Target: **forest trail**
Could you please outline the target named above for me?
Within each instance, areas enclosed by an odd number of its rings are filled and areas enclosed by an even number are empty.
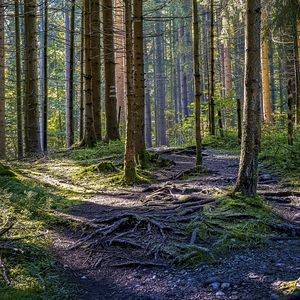
[[[213,264],[202,264],[190,268],[186,262],[194,256],[201,255],[209,259],[212,245],[197,241],[199,222],[204,222],[208,228],[213,226],[213,230],[223,230],[203,213],[212,210],[233,185],[236,179],[238,167],[238,155],[208,150],[204,150],[204,174],[188,174],[194,165],[194,148],[155,150],[161,157],[173,161],[172,165],[155,172],[156,183],[138,187],[101,190],[93,187],[93,182],[79,181],[77,186],[68,174],[72,170],[77,169],[76,165],[65,164],[61,173],[50,172],[45,161],[37,162],[35,172],[26,171],[28,176],[45,184],[79,193],[85,192],[83,201],[61,214],[62,218],[82,224],[74,228],[58,231],[54,236],[53,250],[69,277],[77,292],[77,298],[90,300],[103,299],[209,299],[279,299],[273,290],[277,282],[298,279],[300,272],[300,243],[297,224],[300,210],[300,193],[280,183],[280,179],[261,167],[259,191],[279,214],[292,224],[290,236],[281,236],[267,242],[265,247],[248,250],[233,251],[221,259],[212,258]],[[241,214],[224,216],[230,218],[249,218]],[[173,262],[180,263],[181,267],[174,267]]]

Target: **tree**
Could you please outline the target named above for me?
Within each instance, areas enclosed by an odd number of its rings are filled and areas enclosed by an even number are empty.
[[[201,95],[200,86],[201,82],[200,81],[199,58],[199,34],[198,7],[197,0],[193,0],[193,35],[194,33],[193,40],[194,66],[194,80],[195,102],[195,126],[196,148],[196,166],[202,166],[202,144],[201,131],[200,108],[201,110],[200,103]]]
[[[93,111],[94,117],[94,124],[97,141],[99,141],[102,139],[101,116],[101,88],[100,73],[101,71],[100,54],[100,5],[99,0],[91,0],[91,9],[92,13],[91,18],[91,54],[92,90]]]
[[[5,40],[4,18],[4,1],[2,0],[0,2],[0,159],[4,158],[6,154],[6,136],[5,129],[6,131],[5,112],[5,52],[4,48],[5,44],[4,38]]]
[[[21,49],[20,26],[20,17],[19,4],[19,0],[15,0],[15,31],[16,37],[15,41],[16,45],[16,79],[17,113],[17,126],[18,148],[18,158],[22,158],[23,156],[23,124],[22,120],[23,116],[22,111],[22,78],[21,55]]]
[[[96,135],[94,125],[92,90],[91,52],[91,0],[84,0],[84,55],[85,59],[84,70],[84,84],[85,106],[85,124],[84,129],[83,140],[80,146],[91,147],[95,146],[96,142]]]
[[[25,111],[25,152],[27,156],[39,154],[41,151],[40,139],[39,120],[38,86],[37,57],[38,46],[37,43],[37,32],[36,28],[37,22],[37,5],[36,0],[24,0],[25,28],[25,52],[24,56],[25,60],[25,97],[24,101]]]
[[[259,142],[260,120],[260,106],[261,84],[261,70],[260,51],[261,17],[261,0],[247,0],[246,9],[246,35],[245,56],[245,90],[244,109],[243,130],[241,148],[241,154],[239,172],[235,188],[235,192],[240,192],[246,196],[256,196],[258,177],[258,164]]]
[[[133,0],[133,14],[134,18],[133,27],[133,38],[134,78],[134,89],[136,102],[135,119],[135,150],[137,158],[140,163],[142,167],[145,167],[146,162],[146,158],[145,151],[146,153],[145,142],[145,129],[144,131],[145,123],[145,91],[144,84],[145,86],[144,69],[144,60],[143,37],[143,2],[139,0]]]
[[[66,42],[66,75],[66,91],[66,143],[68,147],[72,146],[74,143],[74,113],[73,115],[74,107],[74,66],[75,36],[74,38],[75,32],[75,7],[76,3],[75,0],[71,0],[71,17],[69,22],[69,11],[68,6],[66,7],[65,18],[66,22],[65,23],[66,28],[65,29],[65,34],[67,38],[65,42]]]
[[[124,0],[125,6],[125,17],[126,39],[126,80],[127,102],[127,117],[126,140],[125,150],[124,169],[124,180],[128,183],[132,183],[136,178],[135,152],[135,145],[134,141],[135,137],[135,129],[134,116],[135,102],[133,80],[133,46],[132,41],[133,37],[132,30],[132,5],[131,0]]]
[[[104,55],[105,82],[105,100],[106,122],[106,134],[105,141],[115,140],[119,139],[119,134],[117,114],[117,101],[116,97],[115,74],[115,56],[114,41],[113,18],[113,11],[112,0],[103,0],[103,33]]]

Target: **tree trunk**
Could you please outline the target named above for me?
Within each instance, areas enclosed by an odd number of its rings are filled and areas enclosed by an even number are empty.
[[[197,0],[193,0],[193,45],[194,67],[194,80],[195,102],[195,127],[196,149],[196,166],[202,166],[202,145],[201,128],[201,124],[200,115],[201,109],[200,105],[201,95],[200,85],[201,85],[200,79],[199,60],[199,30],[198,11],[198,7]]]
[[[21,50],[20,27],[20,19],[19,0],[15,0],[15,27],[16,41],[15,39],[16,47],[16,79],[17,113],[17,125],[18,147],[18,157],[19,159],[23,157],[23,127],[22,116],[23,118],[22,109],[22,78],[21,55]],[[2,49],[1,45],[0,49]]]
[[[262,75],[262,94],[263,102],[262,100],[263,108],[263,118],[265,123],[268,124],[272,123],[272,111],[270,95],[270,80],[269,76],[270,72],[269,61],[269,51],[266,26],[267,28],[267,17],[268,19],[266,7],[262,11],[262,31],[261,36],[262,34],[261,41],[262,39],[261,53]]]
[[[0,159],[1,159],[5,158],[6,152],[6,134],[5,129],[6,131],[5,112],[5,40],[4,42],[5,37],[4,22],[5,18],[4,17],[4,1],[0,0]]]
[[[155,41],[154,45],[155,49],[155,75],[156,103],[156,116],[157,114],[156,121],[156,138],[157,146],[167,145],[166,131],[165,108],[166,110],[165,85],[164,62],[164,45],[162,24],[160,19],[160,13],[161,12],[157,11],[157,16],[158,20],[155,24]]]
[[[298,19],[299,20],[295,20],[294,29],[294,45],[295,65],[295,70],[296,90],[296,124],[300,126],[300,52],[299,47],[300,43],[299,38],[300,40],[300,20]]]
[[[125,4],[125,17],[126,39],[126,79],[127,101],[127,120],[126,141],[125,150],[124,173],[124,178],[127,183],[132,183],[136,178],[135,153],[135,141],[134,143],[135,135],[134,112],[135,106],[135,102],[133,80],[133,46],[132,39],[133,41],[132,26],[132,7],[131,0],[124,0]]]
[[[25,151],[27,156],[39,154],[41,151],[40,139],[39,122],[38,84],[37,57],[38,48],[37,41],[37,5],[36,0],[24,0],[25,28],[25,60],[26,64],[25,85],[25,90],[26,104],[25,108],[27,123],[26,121],[25,133],[26,137],[25,142]]]
[[[210,123],[210,132],[211,136],[216,134],[215,125],[215,99],[214,101],[215,93],[215,73],[214,69],[215,65],[215,59],[214,32],[214,0],[211,0],[211,8],[210,6],[211,12],[211,26],[210,31],[211,29],[210,35],[211,51],[211,55],[210,76],[210,97],[209,101]]]
[[[43,46],[44,50],[43,51],[43,67],[44,65],[43,74],[43,97],[44,95],[42,110],[43,118],[43,133],[42,131],[43,151],[47,153],[48,147],[48,135],[47,137],[48,129],[48,0],[45,0],[44,5],[44,36],[43,40],[44,42]]]
[[[115,53],[116,67],[115,65],[116,71],[116,85],[117,105],[120,110],[121,108],[121,117],[122,121],[125,121],[127,113],[126,110],[126,98],[125,87],[126,83],[125,60],[125,40],[124,19],[124,15],[123,0],[114,0],[115,4],[114,17],[115,17],[114,22],[115,36],[114,34],[115,42],[115,46],[116,50]]]
[[[260,121],[260,106],[261,84],[261,71],[260,48],[261,24],[261,0],[247,0],[246,15],[246,42],[245,51],[246,55],[245,60],[245,94],[243,127],[243,131],[241,147],[241,154],[239,171],[236,185],[235,192],[240,192],[246,196],[255,196],[257,191],[258,175],[258,164]]]
[[[105,141],[115,140],[119,139],[119,134],[117,114],[117,101],[116,97],[115,74],[115,57],[114,40],[113,17],[113,13],[112,0],[103,0],[103,23],[104,45],[104,56],[105,78],[105,98],[106,120],[106,134]]]
[[[91,8],[92,12],[91,21],[91,48],[92,80],[92,92],[93,104],[94,124],[97,141],[100,141],[102,137],[101,130],[102,130],[101,125],[101,83],[100,76],[101,72],[100,49],[100,5],[99,0],[91,0]]]
[[[84,58],[85,56],[84,80],[85,108],[85,119],[84,134],[82,144],[87,147],[93,147],[96,143],[96,136],[94,126],[93,106],[92,97],[92,83],[91,60],[91,0],[84,0],[84,33],[85,41],[84,45],[85,53]]]
[[[80,60],[80,101],[79,106],[80,111],[79,130],[79,140],[81,141],[83,140],[84,126],[84,106],[85,108],[84,101],[85,103],[84,98],[85,98],[84,93],[84,8],[82,8],[81,17],[81,41]]]

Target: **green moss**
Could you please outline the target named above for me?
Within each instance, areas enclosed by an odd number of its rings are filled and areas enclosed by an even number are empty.
[[[101,162],[93,168],[97,171],[97,172],[106,174],[107,173],[112,173],[117,172],[120,170],[110,161],[104,161],[102,162]]]
[[[10,167],[6,166],[1,163],[0,164],[0,176],[2,176],[15,177],[16,175],[12,170]]]
[[[279,293],[286,295],[290,295],[296,292],[300,291],[300,278],[296,280],[286,281],[279,281],[274,284],[275,290]]]

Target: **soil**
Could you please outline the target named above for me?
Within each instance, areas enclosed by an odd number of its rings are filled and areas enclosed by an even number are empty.
[[[267,245],[258,248],[230,253],[213,264],[201,264],[194,267],[175,267],[163,259],[151,260],[143,260],[133,251],[123,248],[115,248],[111,251],[104,247],[91,248],[85,243],[77,247],[73,246],[87,236],[85,231],[80,228],[76,230],[67,229],[58,231],[53,237],[53,251],[68,277],[70,284],[74,287],[77,299],[88,300],[155,299],[159,300],[168,299],[243,299],[247,300],[268,299],[280,299],[274,290],[277,281],[286,281],[295,280],[300,277],[300,240],[296,235],[282,239],[276,239],[268,241]],[[194,158],[192,148],[187,151],[172,149],[167,149],[159,152],[160,156],[176,163],[155,173],[156,183],[152,185],[145,185],[138,187],[103,191],[99,190],[87,195],[84,201],[68,210],[65,216],[81,221],[84,228],[87,224],[91,226],[103,222],[104,218],[133,214],[144,215],[154,211],[160,214],[167,210],[171,212],[179,202],[166,200],[157,202],[145,201],[153,192],[163,190],[178,190],[181,194],[188,195],[201,190],[201,194],[204,200],[213,199],[213,194],[217,192],[222,193],[229,191],[236,179],[238,168],[238,155],[205,150],[204,163],[205,173],[195,177],[186,179],[180,175],[194,167]],[[292,191],[292,187],[286,187],[280,183],[280,178],[260,166],[260,176],[259,191],[273,206],[275,211],[292,224],[297,225],[297,220],[300,210],[300,195]],[[160,232],[164,235],[168,228],[164,227]],[[124,249],[123,253],[115,253],[117,249]]]

